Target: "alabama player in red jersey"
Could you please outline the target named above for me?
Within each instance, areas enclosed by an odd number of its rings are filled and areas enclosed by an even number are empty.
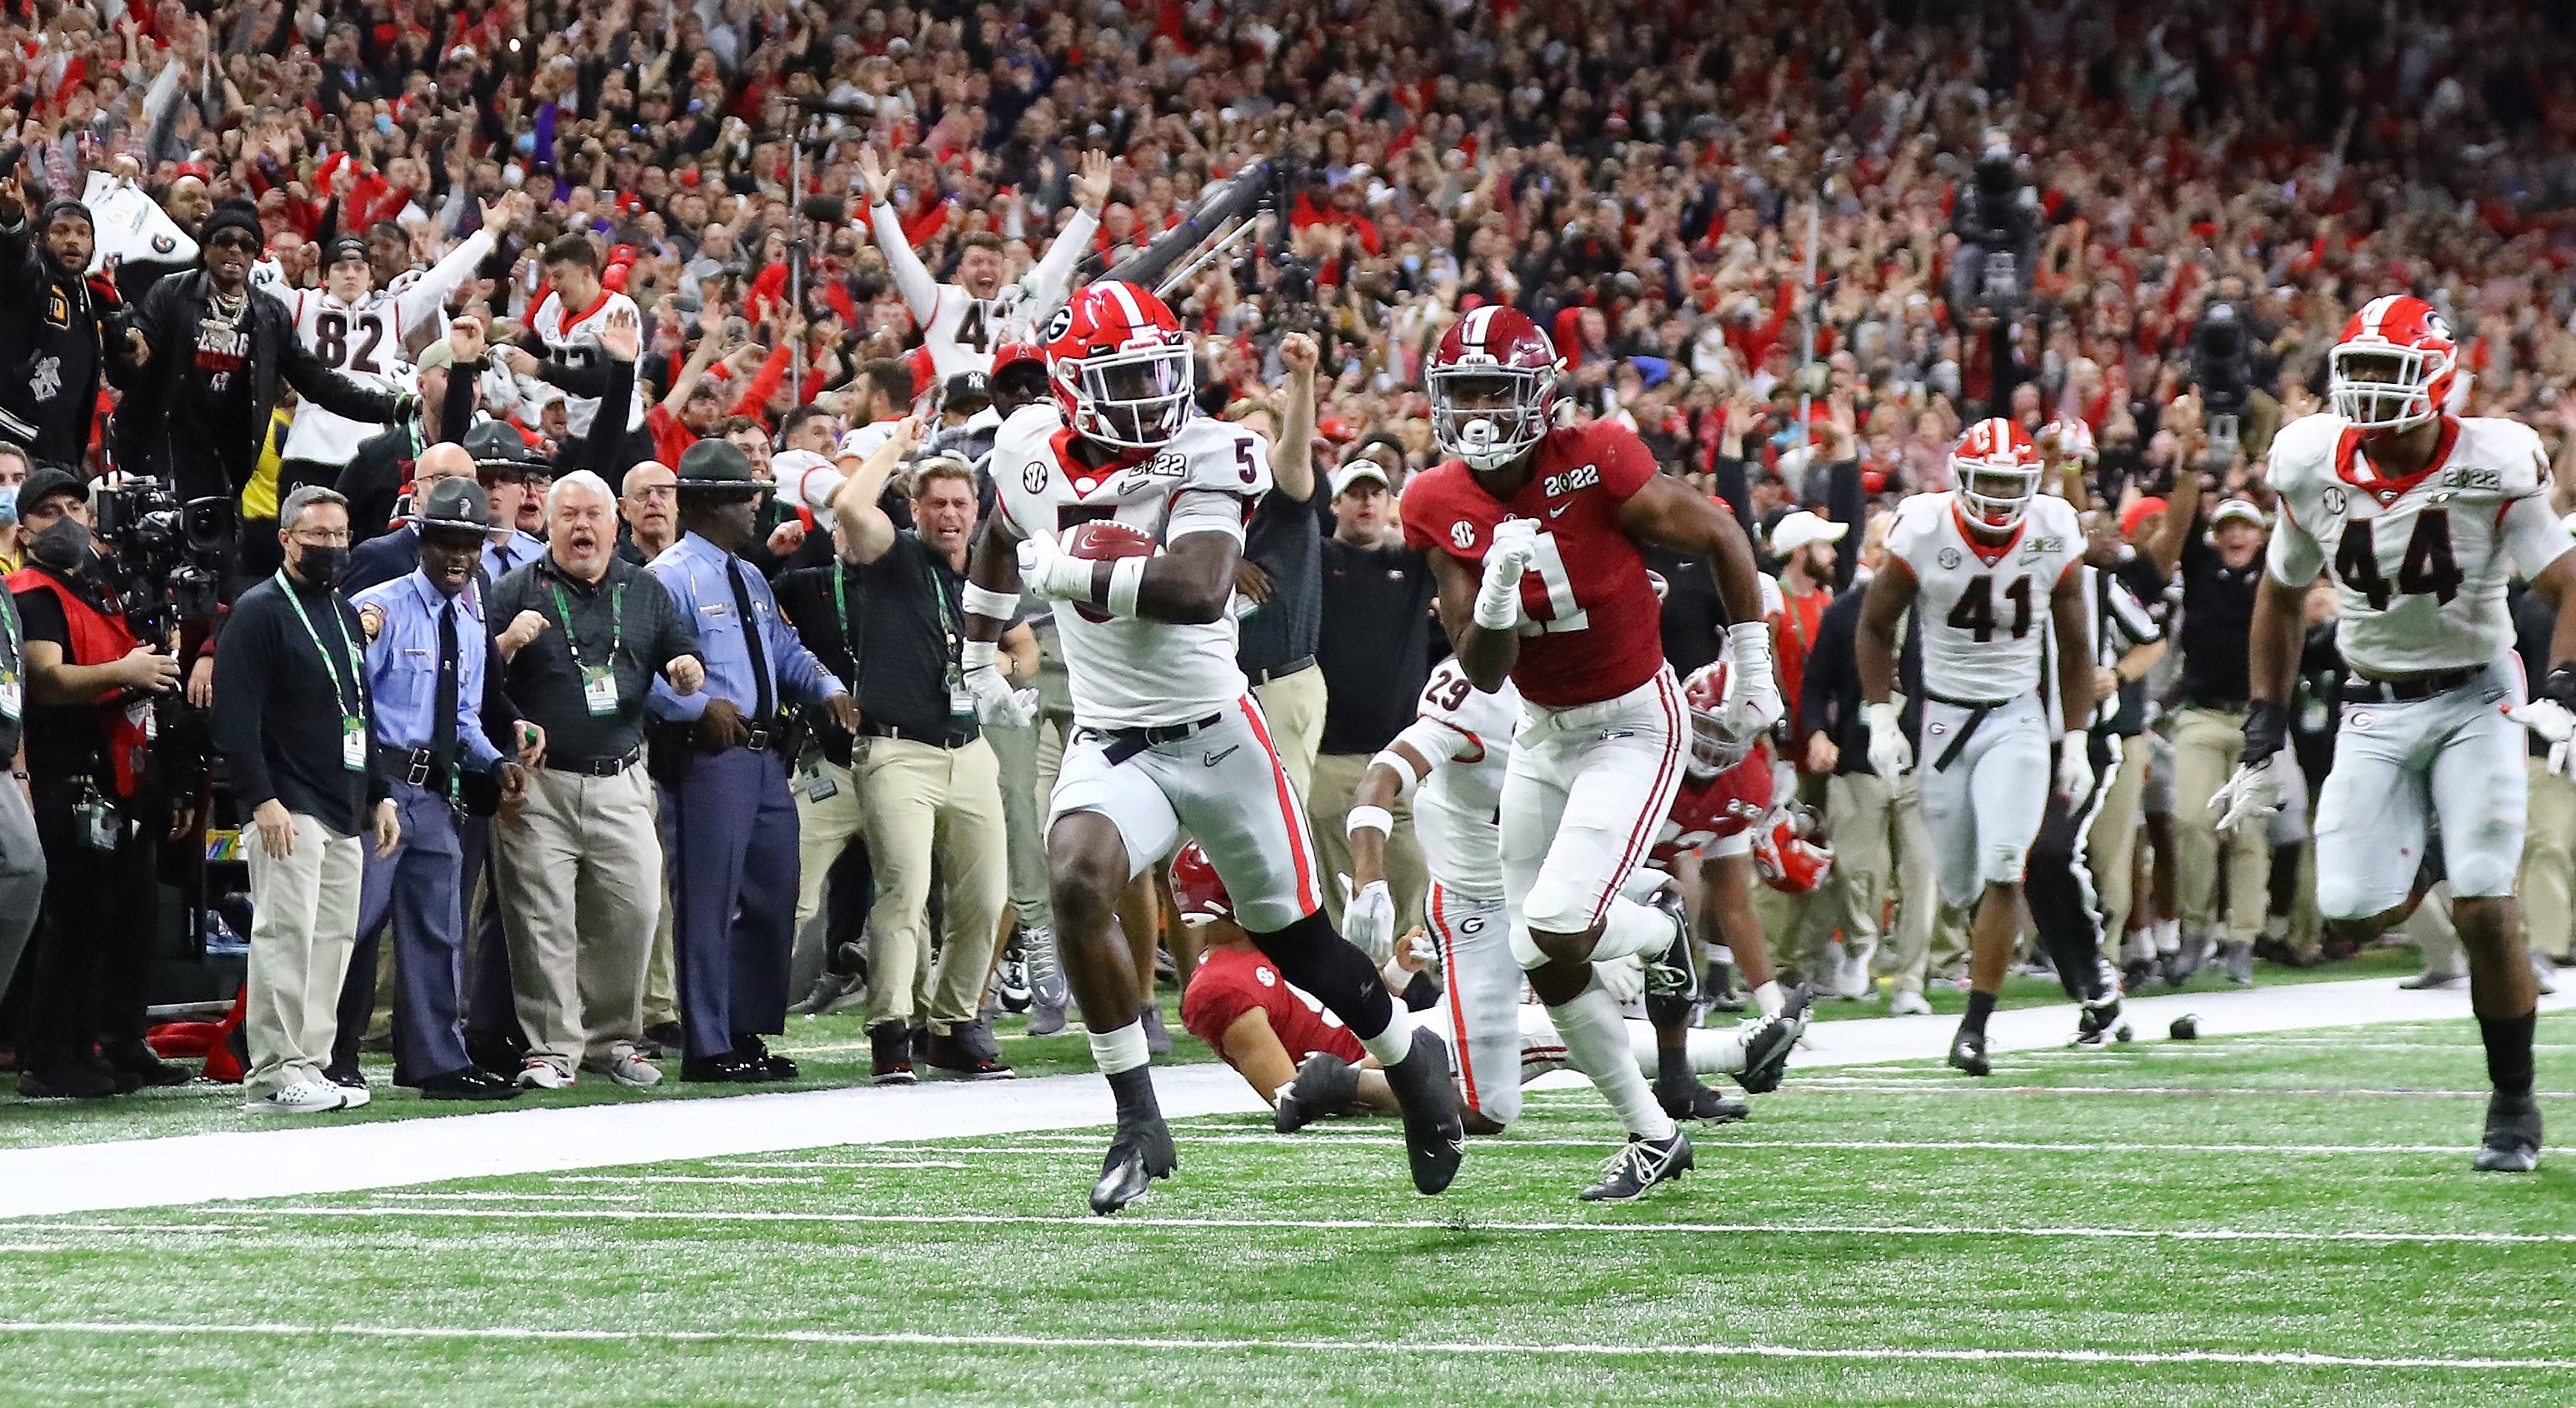
[[[1971,907],[1971,998],[1948,1055],[1949,1064],[1976,1076],[1988,1075],[1986,1028],[2018,934],[2026,861],[2054,791],[2080,809],[2096,784],[2088,753],[2094,664],[2081,566],[2087,540],[2068,501],[2039,494],[2041,463],[2031,436],[2016,422],[1997,418],[1971,425],[1951,454],[1957,488],[1905,500],[1863,604],[1855,654],[1869,732],[1870,763],[1880,776],[1892,779],[1915,765],[1892,699],[1901,616],[1913,608],[1922,627],[1925,766],[1920,787],[1923,823],[1936,853],[1939,890],[1952,906]],[[2053,767],[2042,671],[2052,622],[2063,730]],[[2099,961],[2067,952],[2058,961],[2088,984],[2098,982]]]
[[[1691,1167],[1690,1145],[1628,1057],[1617,1007],[1594,981],[1593,961],[1634,954],[1653,962],[1688,940],[1675,897],[1656,907],[1623,898],[1620,886],[1643,859],[1680,783],[1686,724],[1680,686],[1661,651],[1658,602],[1638,544],[1711,557],[1739,667],[1725,716],[1732,736],[1751,738],[1781,714],[1751,548],[1732,517],[1658,468],[1636,433],[1612,421],[1554,427],[1555,389],[1563,366],[1546,334],[1517,309],[1489,306],[1470,311],[1445,333],[1425,368],[1436,439],[1453,458],[1416,478],[1404,491],[1404,536],[1434,566],[1443,622],[1460,662],[1478,688],[1493,689],[1508,675],[1523,696],[1524,720],[1503,786],[1502,858],[1513,948],[1576,1061],[1620,1114],[1632,1137],[1585,1199],[1628,1198]]]
[[[1768,823],[1775,791],[1771,759],[1756,741],[1727,737],[1722,715],[1732,661],[1723,657],[1693,673],[1683,689],[1692,717],[1691,747],[1681,783],[1649,861],[1679,879],[1686,873],[1682,862],[1696,855],[1701,934],[1712,935],[1734,955],[1763,1017],[1775,1017],[1794,1006],[1804,1009],[1804,993],[1793,995],[1780,989],[1764,934],[1751,906],[1757,833]],[[1693,994],[1685,990],[1680,996],[1686,1006]]]
[[[1049,807],[1048,857],[1059,954],[1117,1102],[1118,1124],[1090,1205],[1103,1215],[1125,1206],[1177,1165],[1148,1073],[1138,973],[1111,920],[1114,903],[1133,878],[1176,848],[1184,828],[1200,842],[1234,900],[1237,918],[1281,974],[1322,1001],[1382,1063],[1404,1110],[1408,1158],[1417,1189],[1437,1194],[1455,1177],[1464,1132],[1441,1039],[1393,1003],[1371,961],[1336,933],[1321,910],[1320,875],[1302,803],[1281,767],[1266,723],[1237,665],[1233,586],[1249,509],[1270,486],[1266,445],[1245,428],[1193,415],[1193,351],[1172,314],[1151,292],[1116,280],[1082,288],[1050,320],[1043,345],[1055,399],[1024,406],[1001,425],[988,461],[1000,508],[976,549],[965,599],[967,639],[954,707],[1025,721],[1030,704],[1000,679],[994,650],[1023,590],[1053,603],[1076,724]]]

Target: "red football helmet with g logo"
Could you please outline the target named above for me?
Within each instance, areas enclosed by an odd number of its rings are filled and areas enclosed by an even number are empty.
[[[1727,697],[1732,671],[1731,663],[1723,658],[1694,670],[1684,683],[1684,695],[1691,722],[1690,753],[1686,771],[1695,778],[1711,778],[1741,763],[1751,751],[1753,739],[1733,739],[1725,725]]]
[[[1184,923],[1197,923],[1215,919],[1232,919],[1232,904],[1226,887],[1200,843],[1193,841],[1180,848],[1172,864],[1171,882],[1177,906]]]
[[[2039,489],[2042,470],[2036,443],[2018,422],[2000,417],[1979,421],[1968,428],[1952,452],[1951,463],[1960,500],[1981,526],[2006,531],[2018,524]]]
[[[1176,317],[1155,293],[1122,280],[1091,283],[1072,294],[1047,324],[1041,337],[1051,384],[1072,428],[1081,435],[1122,449],[1157,449],[1176,435],[1189,416],[1195,386],[1192,351]]]
[[[2425,300],[2410,296],[2386,296],[2372,300],[2350,319],[2329,360],[2329,409],[2359,430],[2398,432],[2437,418],[2453,390],[2458,348],[2445,318]]]
[[[1527,315],[1511,307],[1488,304],[1461,316],[1442,337],[1424,368],[1435,437],[1442,450],[1478,470],[1494,470],[1510,464],[1538,443],[1551,427],[1556,387],[1564,365],[1550,338]]]
[[[1795,802],[1776,807],[1753,831],[1753,856],[1758,875],[1774,889],[1793,894],[1811,893],[1829,876],[1834,857],[1821,821],[1812,810]]]

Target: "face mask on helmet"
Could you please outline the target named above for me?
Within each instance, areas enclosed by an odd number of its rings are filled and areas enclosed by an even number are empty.
[[[1185,344],[1171,343],[1083,358],[1073,375],[1076,430],[1110,445],[1142,449],[1158,448],[1177,434],[1187,417],[1194,388],[1191,355]]]
[[[1512,463],[1544,436],[1548,428],[1543,407],[1548,377],[1525,369],[1477,368],[1434,370],[1427,378],[1435,437],[1443,451],[1479,470],[1494,470]]]
[[[1694,707],[1690,712],[1691,723],[1690,756],[1687,770],[1697,778],[1713,777],[1737,766],[1750,754],[1753,740],[1729,738],[1719,714]]]
[[[2436,349],[2344,345],[2330,353],[2329,409],[2361,430],[2405,430],[2434,419],[2440,411],[2433,394],[2435,385],[2450,369],[2449,353]]]
[[[2008,529],[2018,523],[2037,491],[2041,471],[2032,466],[1999,465],[1982,462],[1961,463],[1959,481],[1961,498],[1972,514],[1984,526]]]

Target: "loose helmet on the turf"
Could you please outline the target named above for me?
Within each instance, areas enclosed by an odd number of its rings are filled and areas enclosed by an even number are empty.
[[[2387,296],[2372,300],[2351,318],[2329,356],[2329,409],[2361,431],[2403,431],[2437,418],[2452,391],[2456,373],[2457,345],[2445,318],[2425,300],[2410,296]]]
[[[1960,501],[1978,524],[1991,529],[2009,529],[2017,525],[2039,491],[2042,469],[2036,445],[2027,431],[2015,421],[1999,417],[1982,420],[1967,428],[1952,453],[1951,462]]]
[[[1171,884],[1182,921],[1192,924],[1233,917],[1230,897],[1222,880],[1200,844],[1194,840],[1181,848],[1172,863]]]
[[[1193,353],[1177,319],[1159,297],[1149,290],[1117,279],[1087,284],[1053,315],[1042,334],[1050,384],[1074,431],[1108,445],[1131,449],[1157,449],[1177,435],[1190,413],[1194,388]]]
[[[1829,875],[1834,857],[1821,821],[1813,810],[1801,804],[1789,803],[1777,807],[1753,830],[1753,856],[1758,875],[1773,888],[1787,893],[1801,894],[1814,892]]]
[[[1452,324],[1440,340],[1425,367],[1425,384],[1431,401],[1433,432],[1442,450],[1478,470],[1501,469],[1535,446],[1551,427],[1557,387],[1564,365],[1553,343],[1532,319],[1512,307],[1488,304],[1472,310]]]
[[[1687,771],[1696,778],[1711,778],[1740,764],[1751,750],[1754,739],[1733,737],[1726,726],[1726,706],[1732,671],[1731,662],[1722,658],[1696,669],[1684,683],[1684,695],[1691,722],[1690,750]]]

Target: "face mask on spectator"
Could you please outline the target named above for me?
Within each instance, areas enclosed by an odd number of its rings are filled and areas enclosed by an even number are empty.
[[[18,522],[16,504],[19,486],[15,484],[0,485],[0,526],[14,525]]]
[[[38,561],[68,573],[78,573],[86,568],[92,555],[91,535],[87,526],[66,515],[32,537],[27,551]]]
[[[345,568],[348,560],[348,549],[340,546],[316,546],[307,544],[300,547],[299,574],[308,582],[328,582],[336,580]]]

